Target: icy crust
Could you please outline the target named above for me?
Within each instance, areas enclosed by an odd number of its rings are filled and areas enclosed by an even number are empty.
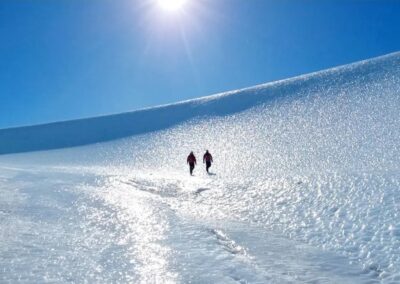
[[[235,207],[229,209],[230,197],[223,203],[221,197],[223,191],[230,190],[204,177],[191,178],[175,175],[154,175],[147,173],[126,174],[94,173],[71,167],[62,169],[49,168],[18,170],[17,180],[9,176],[0,181],[4,192],[0,205],[8,204],[13,209],[0,216],[0,223],[8,227],[7,233],[2,232],[0,250],[0,282],[11,283],[74,282],[128,283],[341,283],[377,283],[376,276],[361,272],[357,265],[349,265],[347,259],[285,238],[237,211]],[[24,199],[14,199],[16,180],[23,182],[17,185]],[[233,188],[233,195],[243,193],[243,187]]]
[[[205,186],[213,189],[204,193],[205,197],[201,197],[196,201],[202,206],[186,206],[193,215],[203,218],[215,218],[239,220],[254,222],[270,230],[281,232],[293,239],[300,240],[312,245],[347,256],[352,264],[361,263],[365,273],[386,283],[395,283],[400,281],[400,226],[399,222],[400,210],[399,204],[400,198],[398,191],[400,184],[400,178],[391,176],[366,174],[361,176],[341,174],[334,175],[310,176],[299,176],[292,178],[275,178],[232,182],[224,184],[213,182]]]

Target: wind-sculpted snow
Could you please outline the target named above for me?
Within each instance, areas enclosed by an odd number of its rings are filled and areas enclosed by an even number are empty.
[[[85,119],[53,123],[43,125],[6,129],[0,130],[0,154],[14,153],[76,146],[99,142],[166,129],[192,119],[206,116],[215,117],[231,115],[261,105],[278,102],[282,99],[309,100],[317,100],[321,96],[329,100],[331,96],[346,98],[352,96],[356,96],[356,102],[363,99],[364,95],[373,94],[377,96],[383,96],[387,93],[399,93],[399,82],[400,57],[397,53],[387,56],[321,72],[241,90],[229,92],[213,96],[170,105],[136,111],[135,112]],[[318,104],[306,112],[316,110]],[[313,106],[312,102],[307,107]],[[324,115],[321,119],[327,118]]]
[[[400,72],[400,54],[394,54],[368,61],[288,80],[165,107],[113,117],[97,118],[87,122],[84,136],[63,141],[58,135],[67,127],[73,137],[84,128],[79,121],[58,124],[54,140],[41,144],[54,130],[55,125],[39,126],[35,128],[7,130],[0,133],[4,139],[0,144],[3,153],[83,144],[131,135],[119,140],[68,149],[0,156],[0,166],[7,172],[37,172],[37,177],[16,178],[7,173],[1,181],[8,190],[1,200],[0,222],[13,229],[18,240],[30,239],[21,222],[16,225],[4,221],[5,216],[27,221],[12,210],[11,204],[17,208],[27,202],[16,188],[33,186],[36,179],[43,179],[46,171],[63,173],[59,179],[66,189],[62,196],[85,194],[88,199],[78,196],[67,216],[80,224],[78,228],[69,223],[59,226],[80,232],[83,236],[100,235],[114,231],[114,235],[88,245],[88,253],[76,255],[93,274],[78,273],[71,281],[140,282],[220,282],[285,283],[289,282],[344,283],[400,283]],[[199,160],[193,177],[189,177],[185,157],[193,150]],[[206,148],[215,156],[210,175],[206,175],[201,158]],[[25,253],[29,248],[20,249],[4,232],[0,240]],[[17,146],[9,146],[24,133],[36,143],[15,142]],[[84,237],[72,236],[73,244],[80,247]],[[100,261],[110,254],[116,263],[107,264]],[[4,245],[0,249],[1,256],[10,253]],[[50,235],[54,228],[45,228],[43,234]],[[55,242],[66,242],[58,234]],[[15,271],[15,267],[8,265],[5,271]],[[65,182],[65,175],[73,177],[71,182]],[[119,275],[111,274],[121,266]],[[57,279],[69,279],[65,273]],[[55,256],[67,257],[64,251]],[[96,249],[104,245],[101,255]],[[291,249],[278,253],[285,246]],[[292,260],[297,257],[303,266]],[[115,249],[115,238],[120,245]],[[57,196],[52,188],[52,197]],[[299,243],[305,246],[298,250]],[[72,271],[74,266],[67,262]]]

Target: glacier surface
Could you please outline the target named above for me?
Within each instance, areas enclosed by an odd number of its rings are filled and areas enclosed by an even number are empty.
[[[400,283],[400,119],[400,53],[389,55],[290,79],[171,105],[124,114],[43,125],[0,130],[0,153],[0,179],[0,282],[119,282],[158,283]],[[194,176],[190,178],[185,160],[189,151],[194,151],[199,161]],[[213,154],[215,162],[207,176],[200,158],[207,148]]]

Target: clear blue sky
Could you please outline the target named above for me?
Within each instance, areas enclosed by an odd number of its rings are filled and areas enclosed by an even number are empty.
[[[0,128],[79,118],[121,112],[203,96],[303,74],[400,50],[400,1],[289,0],[188,0],[180,11],[169,11],[161,8],[156,0],[0,0]]]

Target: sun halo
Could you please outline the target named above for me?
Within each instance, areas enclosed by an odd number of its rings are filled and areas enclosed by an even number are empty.
[[[157,0],[159,6],[165,10],[170,11],[176,11],[182,9],[185,4],[188,1],[186,0]]]

